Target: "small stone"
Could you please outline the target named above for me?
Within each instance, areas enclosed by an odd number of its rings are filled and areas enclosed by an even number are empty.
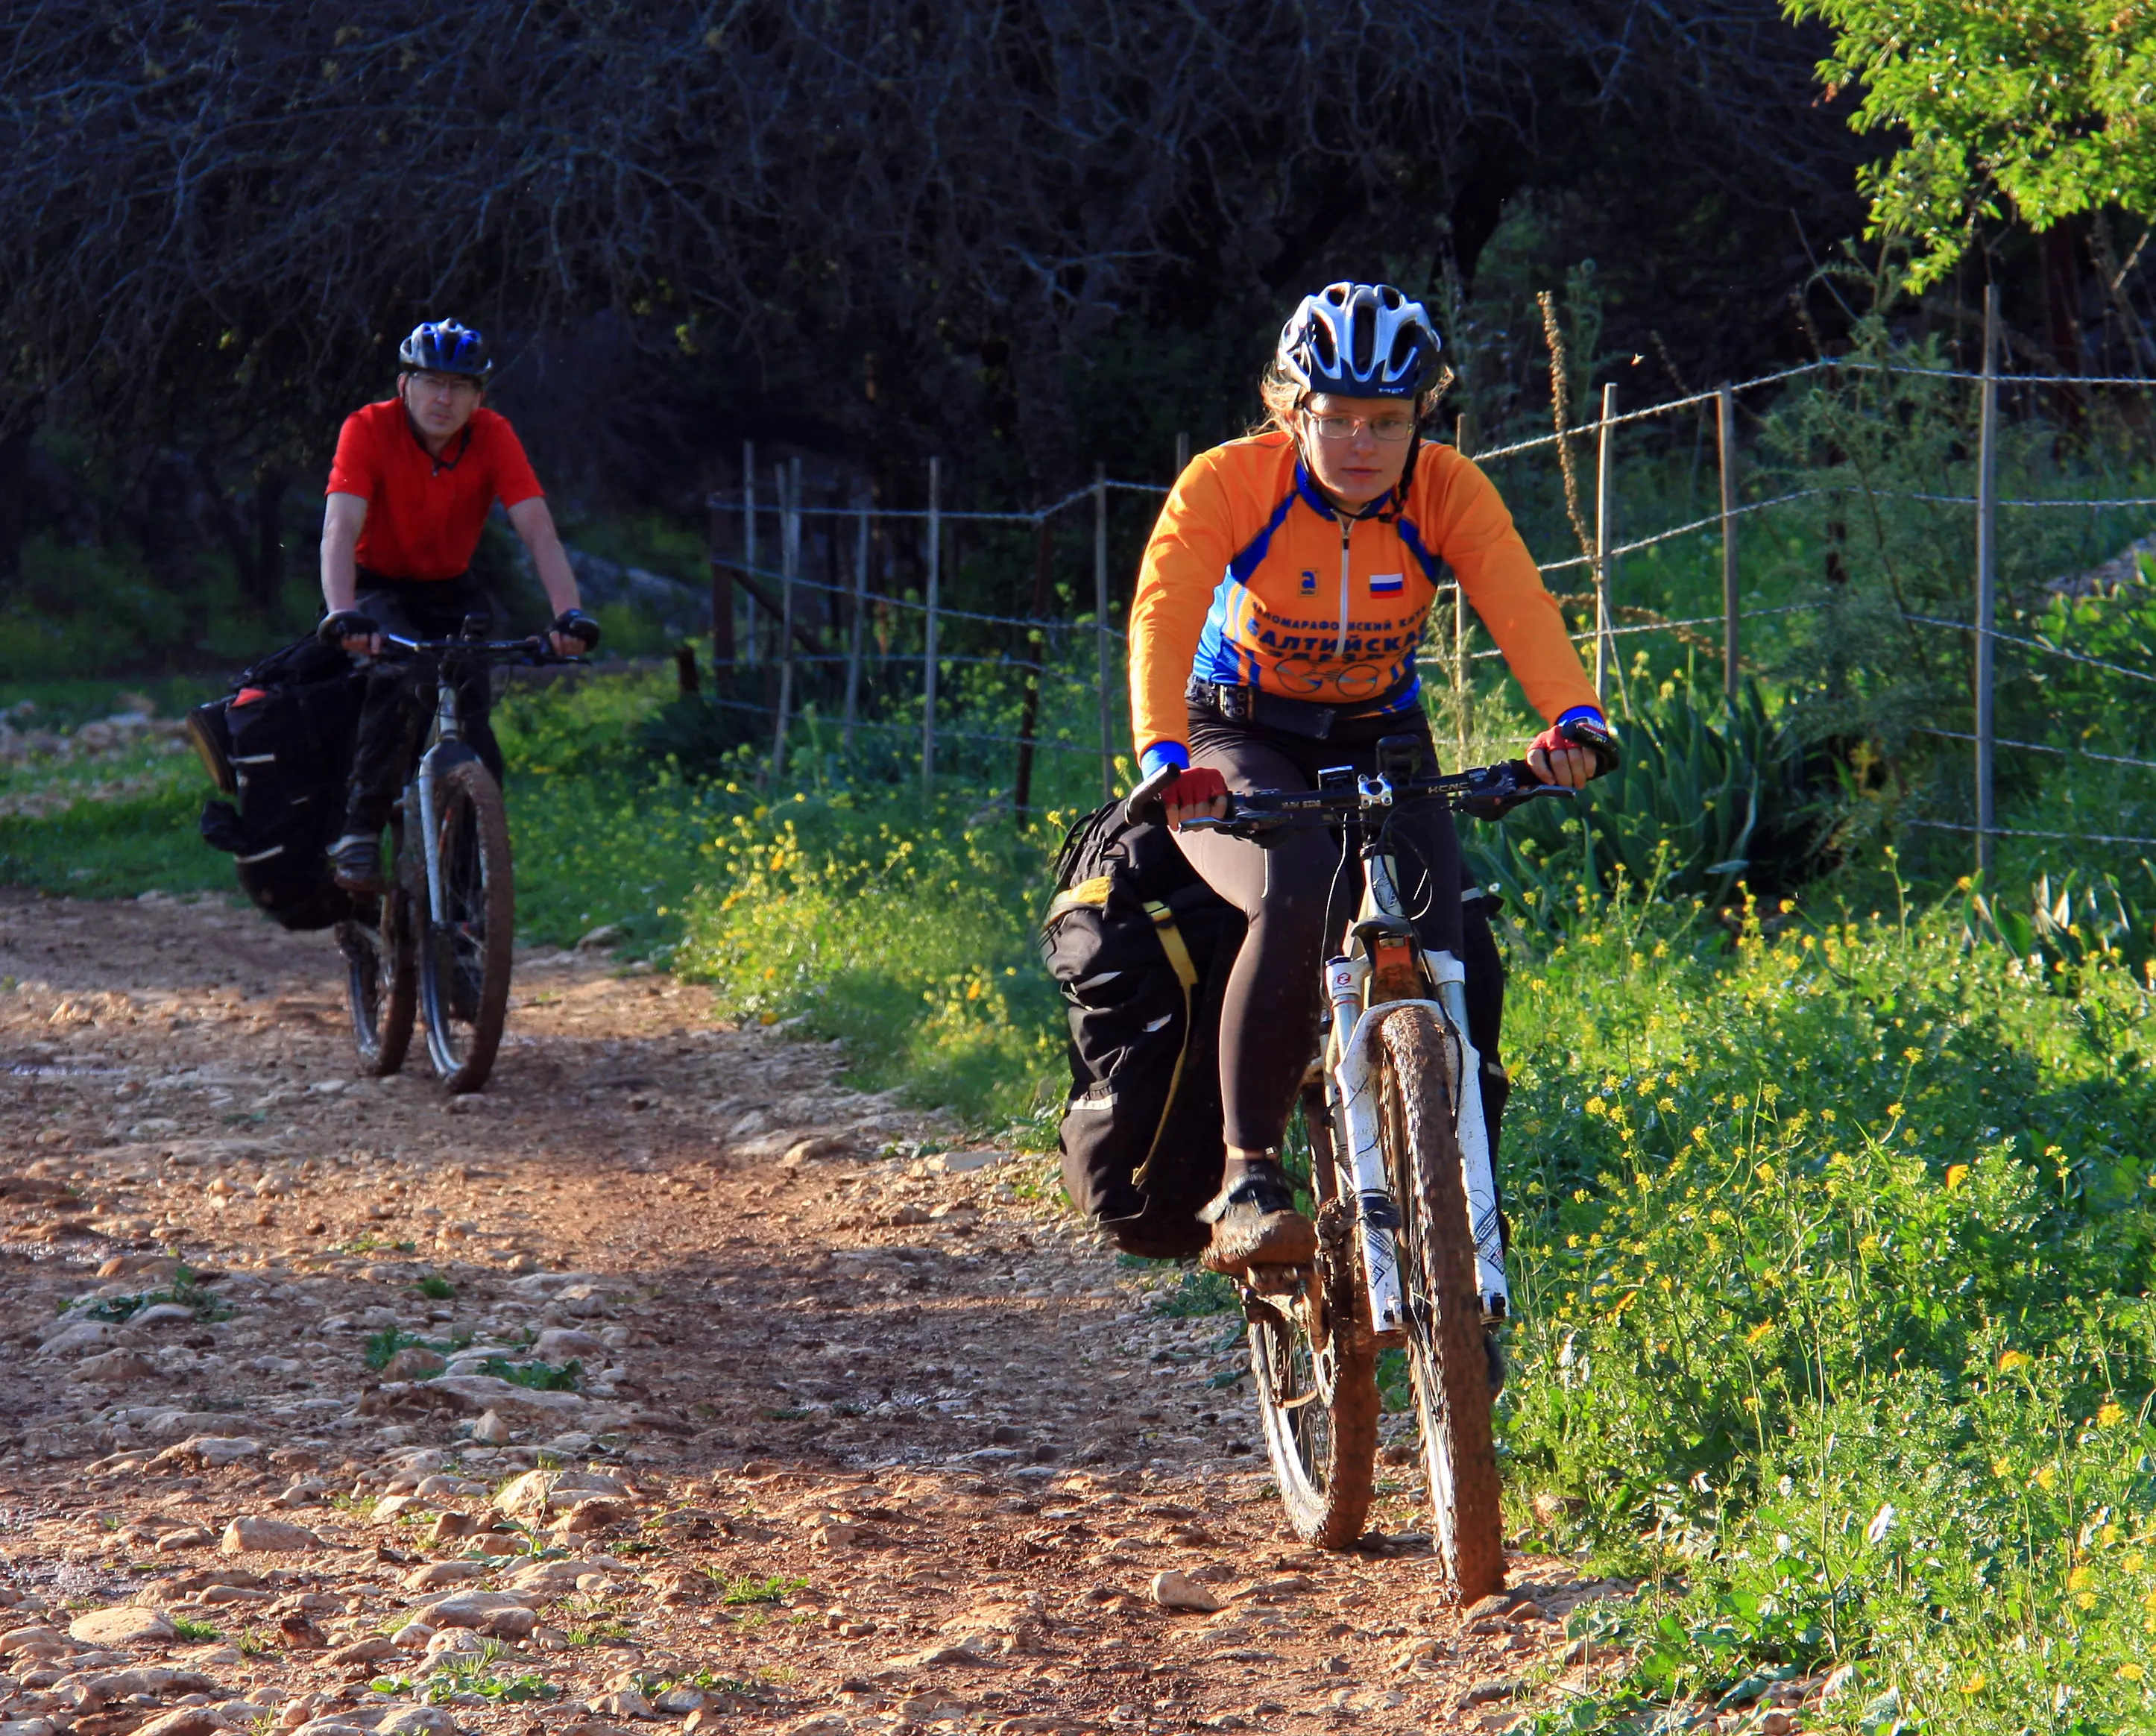
[[[634,1689],[622,1689],[598,1697],[591,1703],[593,1710],[613,1718],[628,1718],[649,1720],[660,1716],[644,1694]]]
[[[1488,1595],[1478,1600],[1464,1613],[1464,1619],[1471,1622],[1485,1617],[1501,1616],[1517,1600],[1512,1594],[1498,1592]]]
[[[105,1323],[90,1321],[71,1323],[43,1342],[37,1353],[42,1358],[79,1356],[91,1349],[101,1349],[109,1343],[113,1335],[113,1328]]]
[[[382,1379],[392,1381],[408,1381],[439,1374],[448,1366],[448,1359],[436,1351],[422,1345],[406,1345],[397,1351],[382,1369]]]
[[[219,1545],[225,1554],[256,1552],[290,1553],[322,1548],[321,1539],[309,1528],[290,1521],[259,1516],[244,1515],[234,1518],[224,1531]]]
[[[424,1590],[441,1586],[469,1583],[485,1577],[493,1569],[485,1561],[454,1559],[431,1563],[413,1570],[403,1582],[407,1590]]]
[[[481,1415],[472,1428],[472,1438],[485,1445],[498,1446],[506,1444],[512,1437],[513,1430],[510,1424],[495,1410],[489,1410]]]
[[[389,1638],[376,1634],[335,1649],[328,1656],[326,1662],[333,1666],[348,1666],[370,1662],[388,1656],[398,1649]]]
[[[388,1637],[394,1650],[407,1651],[420,1650],[432,1639],[436,1631],[431,1625],[419,1621],[411,1621],[403,1625]]]
[[[56,1736],[56,1725],[45,1717],[23,1719],[0,1719],[0,1736]]]
[[[69,1378],[78,1382],[116,1386],[132,1384],[154,1378],[158,1371],[150,1360],[132,1349],[118,1348],[86,1358],[70,1372]]]
[[[574,1328],[548,1328],[541,1333],[530,1353],[536,1358],[560,1367],[570,1359],[603,1355],[607,1347],[602,1340],[590,1333]]]
[[[489,1638],[502,1640],[522,1640],[530,1636],[538,1625],[536,1614],[528,1607],[507,1607],[491,1611],[480,1622],[478,1631]]]
[[[567,1511],[590,1502],[611,1498],[616,1502],[625,1501],[629,1492],[614,1478],[600,1474],[534,1470],[511,1481],[495,1497],[494,1505],[499,1512],[511,1518],[536,1518]]]
[[[263,1443],[251,1437],[198,1435],[170,1446],[157,1456],[156,1464],[191,1462],[217,1469],[263,1454]]]
[[[445,1708],[431,1705],[403,1705],[393,1707],[373,1728],[373,1736],[449,1736],[458,1728],[454,1718]]]
[[[1460,1709],[1517,1697],[1525,1692],[1525,1682],[1520,1677],[1503,1677],[1487,1680],[1468,1687],[1457,1703]]]
[[[477,1521],[470,1515],[452,1511],[439,1513],[425,1539],[430,1547],[474,1535],[479,1528]]]
[[[526,1595],[482,1591],[464,1591],[426,1605],[413,1614],[438,1629],[451,1627],[477,1629],[497,1611],[515,1609],[531,1613],[530,1601]]]
[[[68,1636],[79,1642],[109,1648],[121,1648],[170,1641],[177,1636],[171,1622],[157,1610],[133,1606],[120,1606],[88,1612],[70,1622]]]
[[[1214,1593],[1183,1574],[1170,1570],[1158,1574],[1151,1582],[1150,1590],[1153,1603],[1164,1609],[1205,1613],[1215,1612],[1227,1606]]]
[[[228,1728],[223,1718],[208,1705],[177,1708],[138,1727],[135,1736],[208,1736]]]
[[[0,1657],[8,1656],[27,1647],[40,1646],[58,1646],[62,1636],[50,1626],[32,1625],[0,1632]]]
[[[177,1553],[212,1545],[216,1540],[212,1533],[204,1528],[190,1526],[160,1536],[152,1547],[157,1553]]]

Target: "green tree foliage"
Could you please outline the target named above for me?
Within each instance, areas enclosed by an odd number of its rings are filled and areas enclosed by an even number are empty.
[[[1913,288],[1936,282],[1963,257],[1978,222],[2012,214],[2040,231],[2067,217],[2113,208],[2156,217],[2156,134],[2146,120],[2152,80],[2156,80],[2156,6],[2141,0],[2000,0],[1973,6],[1958,0],[1785,0],[1792,19],[1824,22],[1837,33],[1834,52],[1819,67],[1830,90],[1861,85],[1865,94],[1851,122],[1861,133],[1902,128],[1909,139],[1886,161],[1861,171],[1861,184],[1871,203],[1871,233],[1912,237],[1917,247],[1909,275]]]

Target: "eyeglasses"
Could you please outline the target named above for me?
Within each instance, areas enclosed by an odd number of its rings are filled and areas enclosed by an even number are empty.
[[[1370,419],[1338,415],[1320,416],[1304,411],[1305,419],[1321,439],[1329,441],[1348,440],[1365,427],[1375,440],[1385,443],[1399,443],[1409,439],[1415,427],[1414,418],[1406,414],[1389,415]]]
[[[476,395],[483,389],[481,383],[469,377],[424,371],[414,371],[409,377],[414,387],[424,391],[455,395]]]

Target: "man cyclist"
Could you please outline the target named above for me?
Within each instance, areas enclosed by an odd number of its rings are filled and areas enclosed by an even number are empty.
[[[484,336],[452,320],[419,324],[400,345],[397,395],[357,410],[343,423],[329,479],[321,552],[321,582],[326,612],[318,634],[357,655],[378,655],[384,631],[413,639],[455,636],[472,615],[490,624],[492,603],[469,569],[490,507],[498,499],[531,555],[556,616],[549,632],[553,650],[564,655],[589,650],[600,638],[598,624],[580,610],[578,591],[542,493],[511,423],[481,403],[493,366]],[[360,715],[344,832],[330,848],[333,877],[350,891],[378,891],[383,884],[379,841],[432,709],[435,671],[419,662],[377,662],[370,669]],[[505,768],[490,722],[489,671],[475,664],[459,677],[456,691],[464,733],[499,783]]]
[[[1130,619],[1130,676],[1135,738],[1146,777],[1177,768],[1163,794],[1169,822],[1224,814],[1228,791],[1314,789],[1320,768],[1347,764],[1371,773],[1380,737],[1414,734],[1430,768],[1437,763],[1414,662],[1441,567],[1449,565],[1548,728],[1533,741],[1527,762],[1541,780],[1577,788],[1616,763],[1615,743],[1558,609],[1491,483],[1453,448],[1423,444],[1419,429],[1451,378],[1439,362],[1440,338],[1423,308],[1390,285],[1337,283],[1304,300],[1286,323],[1260,388],[1268,422],[1259,433],[1199,455],[1177,480],[1147,545]],[[1301,1265],[1315,1257],[1314,1227],[1296,1210],[1279,1148],[1316,1038],[1321,959],[1348,920],[1337,843],[1324,827],[1284,828],[1260,845],[1220,834],[1178,833],[1178,845],[1207,884],[1245,913],[1249,927],[1226,988],[1219,1047],[1227,1162],[1221,1191],[1199,1215],[1212,1227],[1203,1264],[1232,1275],[1256,1264]],[[1428,949],[1463,954],[1459,840],[1443,804],[1404,806],[1392,824],[1400,892]]]

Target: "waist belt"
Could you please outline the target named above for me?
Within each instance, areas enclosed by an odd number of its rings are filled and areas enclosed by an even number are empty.
[[[1334,706],[1290,699],[1246,685],[1213,683],[1194,678],[1186,688],[1186,701],[1194,707],[1209,711],[1231,722],[1249,723],[1312,739],[1327,739],[1336,722],[1354,721],[1379,716],[1397,707],[1414,689],[1414,678],[1370,701],[1353,706]]]
[[[473,577],[470,568],[445,579],[424,579],[389,575],[357,563],[355,568],[357,588],[362,588],[371,585],[398,587],[437,586],[446,588],[470,583]]]

